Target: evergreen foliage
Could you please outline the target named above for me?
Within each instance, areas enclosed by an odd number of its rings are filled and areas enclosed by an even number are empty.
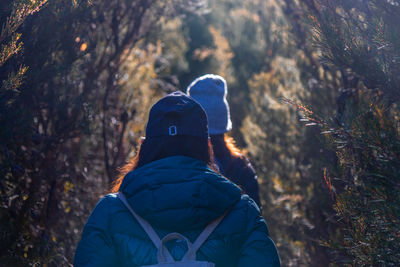
[[[2,2],[1,33],[1,86],[0,97],[1,123],[0,222],[0,263],[9,266],[23,266],[40,264],[54,266],[71,266],[74,250],[84,223],[98,197],[104,193],[117,172],[116,167],[122,164],[126,154],[122,141],[130,132],[135,134],[141,130],[131,131],[130,119],[137,113],[132,107],[140,98],[119,100],[130,81],[141,83],[149,80],[148,76],[136,74],[130,78],[124,68],[131,61],[153,78],[156,72],[144,67],[157,52],[146,44],[145,38],[153,28],[158,27],[157,20],[159,16],[173,16],[177,9],[196,11],[196,2],[192,0],[191,5],[185,7],[183,2],[171,1],[160,3],[156,1],[116,1],[83,2],[59,1],[44,5],[45,1],[12,1]],[[144,88],[128,88],[137,96]]]
[[[149,107],[163,94],[179,89],[184,90],[194,78],[207,73],[221,74],[228,82],[228,95],[233,123],[232,135],[248,155],[258,174],[264,215],[268,222],[272,239],[276,241],[283,265],[292,266],[395,266],[399,265],[400,221],[400,123],[399,103],[400,81],[400,5],[399,0],[281,0],[208,0],[168,0],[48,1],[3,0],[0,11],[0,266],[71,266],[75,248],[85,222],[98,198],[107,193],[123,162],[135,154],[138,141],[143,132]]]
[[[337,228],[338,236],[330,235],[325,245],[341,253],[331,260],[339,264],[347,264],[359,266],[397,266],[399,262],[399,199],[399,130],[398,126],[399,116],[399,80],[398,76],[400,64],[397,60],[399,55],[399,34],[400,10],[398,1],[302,1],[303,15],[308,14],[310,23],[313,27],[312,35],[319,51],[322,64],[338,80],[327,85],[339,92],[335,116],[324,120],[317,116],[309,110],[297,105],[309,121],[320,127],[338,158],[338,166],[329,166],[324,175],[340,224]]]

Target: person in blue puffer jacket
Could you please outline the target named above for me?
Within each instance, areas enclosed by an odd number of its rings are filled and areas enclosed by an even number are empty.
[[[178,232],[193,242],[208,224],[226,212],[226,215],[197,252],[196,259],[215,263],[216,267],[231,266],[280,266],[279,256],[274,243],[270,237],[266,223],[260,214],[259,208],[252,199],[242,193],[241,189],[214,170],[212,147],[209,140],[206,114],[199,104],[191,98],[180,92],[175,92],[161,99],[151,108],[146,129],[146,136],[137,154],[122,170],[123,175],[116,181],[111,193],[101,199],[96,205],[85,226],[75,254],[74,266],[143,266],[157,263],[157,249],[141,226],[117,196],[116,192],[122,192],[135,212],[151,224],[157,235],[161,238],[172,232]],[[172,258],[180,261],[187,251],[186,243],[174,239],[166,244]]]

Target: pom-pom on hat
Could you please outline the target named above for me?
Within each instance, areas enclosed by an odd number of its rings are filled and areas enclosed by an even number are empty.
[[[201,106],[189,96],[179,91],[176,91],[162,98],[152,106],[146,128],[146,137],[156,137],[167,136],[184,135],[208,138],[208,134],[207,117],[205,112]]]
[[[231,130],[232,128],[232,123],[230,117],[230,112],[228,103],[226,99],[227,93],[227,87],[225,79],[218,75],[208,74],[198,78],[191,83],[187,89],[187,94],[201,104],[207,115],[208,119],[208,127],[210,135],[222,134]]]

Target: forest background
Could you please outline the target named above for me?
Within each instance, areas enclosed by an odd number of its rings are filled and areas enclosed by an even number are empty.
[[[283,266],[400,266],[400,129],[399,116],[400,74],[400,0],[166,0],[94,0],[88,1],[2,0],[0,7],[0,266],[72,266],[74,252],[86,219],[99,198],[107,193],[111,182],[118,176],[118,168],[135,153],[140,138],[143,134],[149,108],[160,97],[175,90],[184,90],[194,78],[207,73],[221,74],[227,81],[234,129],[231,134],[248,154],[257,172],[262,196],[263,214],[269,224],[270,234],[277,244]]]

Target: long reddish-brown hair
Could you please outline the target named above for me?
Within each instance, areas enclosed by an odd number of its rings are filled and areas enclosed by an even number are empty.
[[[227,153],[233,157],[239,157],[245,153],[237,147],[236,144],[235,140],[233,138],[226,134],[221,134],[219,135],[212,135],[210,136],[211,142],[214,148],[214,155],[217,157],[221,157],[221,158],[227,154]]]
[[[232,174],[231,171],[233,171],[232,165],[238,162],[237,159],[244,157],[244,152],[237,147],[234,139],[226,134],[221,134],[217,135],[211,135],[210,137],[213,148],[214,156],[222,166],[221,166],[225,176],[229,178]]]
[[[115,193],[118,192],[124,178],[126,174],[151,162],[164,158],[172,156],[185,156],[194,158],[205,162],[211,169],[216,170],[217,168],[214,162],[213,149],[211,142],[208,138],[189,136],[181,136],[176,136],[154,137],[144,139],[135,156],[127,162],[124,166],[119,169],[120,174],[116,180],[111,184],[111,193]]]

